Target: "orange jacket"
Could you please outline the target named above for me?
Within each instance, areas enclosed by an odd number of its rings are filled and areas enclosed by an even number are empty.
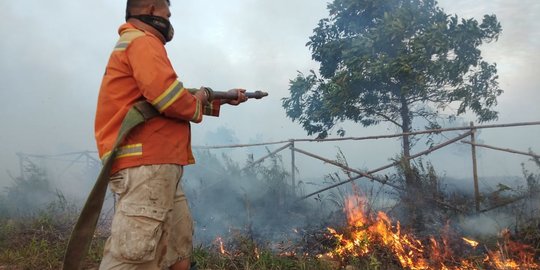
[[[202,107],[200,102],[191,93],[197,90],[184,88],[172,67],[163,44],[157,37],[150,33],[136,28],[132,24],[126,23],[119,28],[120,37],[111,55],[104,75],[99,94],[95,123],[95,135],[100,156],[102,160],[109,154],[118,134],[123,119],[133,104],[141,100],[147,100],[162,114],[136,128],[127,136],[120,148],[113,166],[111,173],[130,167],[154,164],[172,164],[187,165],[195,162],[191,148],[190,122],[201,123],[203,114],[218,116],[221,102],[217,100],[206,106]]]

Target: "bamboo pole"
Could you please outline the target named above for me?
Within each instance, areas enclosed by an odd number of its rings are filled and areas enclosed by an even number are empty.
[[[334,141],[357,140],[362,140],[383,139],[390,138],[401,137],[405,135],[418,135],[432,133],[437,133],[453,131],[459,131],[470,130],[470,126],[466,126],[464,127],[458,127],[448,128],[434,129],[412,132],[395,134],[387,135],[383,135],[360,137],[347,137],[341,138],[319,139],[295,139],[296,142],[317,142]],[[535,122],[522,122],[506,124],[483,125],[475,126],[475,129],[482,129],[499,128],[514,127],[525,126],[540,125],[540,120]]]
[[[533,153],[529,153],[511,149],[507,148],[501,148],[493,146],[482,144],[474,143],[471,141],[460,141],[463,143],[473,145],[477,147],[487,148],[489,149],[501,151],[511,153],[523,155],[528,156],[535,158],[540,158],[540,155],[538,155]]]
[[[474,123],[470,121],[471,133],[471,143],[472,141],[471,148],[472,159],[473,169],[474,191],[475,197],[475,209],[478,214],[480,210],[480,196],[478,180],[477,162],[475,142],[475,136],[476,130],[474,127]]]
[[[385,184],[395,188],[396,189],[403,190],[403,188],[393,184],[389,183],[385,180],[382,180],[370,174],[374,173],[372,172],[365,172],[351,168],[335,161],[324,158],[306,151],[302,150],[298,148],[295,148],[295,152],[296,151],[303,154],[313,158],[321,160],[325,162],[341,168],[348,171],[356,173],[360,175],[360,177],[365,177],[378,182],[382,184]],[[316,194],[311,194],[303,197],[302,199],[304,199],[311,196],[317,194],[315,193]],[[321,192],[316,192],[319,193]]]
[[[332,142],[330,141],[364,140],[383,139],[401,137],[404,135],[417,135],[433,133],[437,133],[453,131],[459,131],[470,130],[470,125],[465,127],[443,128],[412,132],[395,134],[387,135],[383,135],[360,137],[331,138],[329,139],[294,139],[270,142],[263,143],[249,144],[228,145],[210,146],[193,146],[193,148],[198,149],[210,149],[233,148],[259,146],[272,145],[286,143],[293,141],[296,142]],[[522,122],[506,124],[488,125],[483,125],[475,126],[475,129],[503,128],[514,127],[540,125],[540,120],[535,122]]]
[[[292,184],[293,194],[296,194],[296,183],[295,174],[296,170],[295,159],[295,142],[291,140],[291,143],[289,144],[291,152],[291,176]]]
[[[191,148],[198,149],[222,149],[237,148],[241,148],[259,146],[263,146],[274,145],[279,144],[288,143],[292,140],[288,140],[284,141],[279,141],[263,143],[245,144],[226,145],[208,146],[194,146]]]
[[[290,146],[291,144],[289,143],[277,149],[270,153],[255,161],[249,164],[242,169],[242,171],[247,169],[263,161],[267,158],[273,156],[279,152],[282,151]]]
[[[510,200],[509,201],[498,204],[485,209],[480,210],[479,213],[483,213],[494,210],[495,209],[506,206],[527,198],[533,195],[538,194],[538,192],[529,193],[513,198]]]
[[[390,186],[400,191],[405,191],[405,189],[399,186],[397,186],[387,182],[386,180],[382,180],[369,174],[374,173],[374,170],[366,173],[350,168],[334,161],[329,160],[303,150],[296,148],[296,151],[314,158],[327,162],[331,164],[342,168],[349,171],[357,173],[363,173],[359,176],[337,184],[319,191],[305,196],[297,200],[297,202],[305,199],[311,196],[340,185],[354,180],[363,177],[369,178],[382,184]],[[434,198],[427,197],[426,200],[434,202],[440,205],[458,212],[463,213],[463,210],[460,209],[445,202],[439,201],[438,199]],[[395,162],[394,165],[400,162]],[[470,134],[466,134],[467,136]]]
[[[17,153],[27,157],[36,158],[49,159],[59,157],[63,157],[73,155],[79,155],[83,153],[96,154],[99,152],[95,151],[80,151],[78,152],[72,152],[60,154],[52,155],[43,155],[33,154],[21,153]]]
[[[425,155],[449,145],[463,139],[472,133],[469,131],[455,138],[426,150],[413,155],[408,159],[414,159],[419,157]],[[365,176],[362,174],[360,175],[341,182],[332,185],[315,192],[308,194],[298,200],[302,200],[317,194],[336,187],[356,180]],[[377,172],[393,167],[399,164],[400,160],[392,163],[378,168],[367,172],[364,174],[370,175]],[[405,189],[394,185],[390,185],[386,180],[380,180],[380,178],[377,182],[388,185],[402,191]],[[373,176],[370,177],[366,177],[375,180]],[[331,161],[331,165],[336,162]]]
[[[79,155],[66,166],[59,175],[58,178],[61,178],[75,163],[79,162],[79,160],[83,158],[86,154],[85,152],[81,152],[81,154]],[[86,162],[87,164],[89,163],[87,162]]]

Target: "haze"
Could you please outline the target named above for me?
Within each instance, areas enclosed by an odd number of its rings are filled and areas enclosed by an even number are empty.
[[[52,154],[95,149],[93,130],[94,113],[99,86],[106,63],[117,38],[117,28],[123,22],[125,1],[98,0],[94,1],[28,1],[0,1],[0,82],[1,115],[0,172],[0,187],[8,182],[7,171],[16,172],[18,168],[17,152],[40,154]],[[306,72],[318,68],[305,44],[319,20],[327,16],[326,1],[300,0],[291,1],[281,0],[270,1],[236,0],[229,1],[187,0],[171,2],[172,21],[176,31],[175,39],[167,46],[170,59],[184,84],[191,87],[209,86],[216,90],[225,90],[236,87],[268,91],[271,95],[267,99],[250,102],[237,108],[224,108],[221,117],[216,119],[206,118],[203,124],[194,126],[194,145],[260,142],[308,137],[300,126],[286,118],[280,99],[288,95],[288,83],[299,71]],[[539,69],[540,23],[536,17],[540,12],[540,2],[536,0],[513,1],[509,0],[454,1],[446,0],[439,3],[450,14],[456,13],[463,18],[473,17],[480,19],[485,14],[496,14],[502,25],[503,32],[498,42],[482,47],[486,60],[498,63],[501,87],[506,91],[499,99],[500,120],[495,123],[540,121]],[[337,146],[342,148],[353,168],[367,168],[382,165],[399,152],[399,140],[385,140],[359,143],[325,144],[306,144],[301,147],[333,159]],[[526,151],[530,148],[540,153],[540,127],[486,130],[481,132],[480,139],[488,144]],[[480,152],[480,175],[520,175],[520,164],[528,158],[490,152],[486,150]],[[446,174],[458,177],[470,175],[470,155],[467,147],[460,146],[433,155],[436,167]],[[365,128],[346,122],[347,136],[361,136],[394,133],[398,131],[385,125],[374,128]],[[323,174],[332,169],[311,161],[301,161],[299,165],[300,177],[310,177]],[[243,159],[251,151],[263,151],[242,149],[230,154]],[[467,115],[459,123],[466,123],[475,119]],[[417,150],[423,149],[425,145],[417,145]],[[229,132],[228,137],[218,130]]]

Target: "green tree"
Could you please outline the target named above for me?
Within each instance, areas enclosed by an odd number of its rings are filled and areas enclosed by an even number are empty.
[[[396,126],[404,133],[412,131],[414,118],[424,118],[430,128],[439,127],[438,121],[442,109],[452,117],[471,111],[483,122],[497,119],[498,113],[492,109],[497,103],[497,98],[502,92],[499,86],[496,65],[483,60],[479,46],[497,39],[502,29],[495,15],[484,15],[482,22],[472,19],[461,19],[456,15],[447,15],[435,0],[335,0],[328,5],[329,17],[320,20],[307,45],[311,50],[313,59],[320,63],[319,75],[312,70],[308,75],[301,73],[290,82],[290,97],[282,99],[288,117],[300,123],[309,135],[318,134],[318,138],[325,138],[341,122],[348,120],[367,126],[388,122]],[[413,187],[415,181],[410,169],[410,162],[404,160],[406,187]],[[402,138],[403,156],[410,156],[411,140],[405,134]],[[336,133],[342,137],[346,132],[340,127]],[[456,109],[447,110],[449,106]]]

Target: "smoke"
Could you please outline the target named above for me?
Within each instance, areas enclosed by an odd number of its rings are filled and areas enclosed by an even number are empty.
[[[501,214],[491,215],[492,216],[485,215],[470,217],[463,219],[459,224],[463,231],[469,235],[476,237],[487,237],[496,235],[504,229],[510,227],[514,224],[513,222],[515,217],[505,213],[499,213]]]
[[[290,175],[284,168],[279,156],[271,158],[262,165],[257,165],[253,167],[243,167],[242,162],[235,162],[225,155],[219,157],[207,151],[198,151],[199,163],[186,169],[182,182],[191,208],[196,230],[195,234],[198,243],[209,244],[218,237],[230,237],[234,232],[238,232],[262,243],[275,243],[287,239],[291,240],[302,237],[295,230],[320,226],[331,221],[327,220],[329,213],[337,209],[327,208],[321,209],[321,205],[313,204],[308,201],[297,201],[298,197],[290,183]]]
[[[540,210],[538,207],[540,200],[537,192],[521,200],[507,206],[482,214],[471,216],[467,216],[457,220],[456,224],[467,235],[481,239],[491,237],[499,234],[502,230],[507,228],[518,231],[522,230],[533,224],[537,224],[537,222],[540,217]]]
[[[93,122],[97,93],[106,62],[117,37],[116,29],[123,21],[124,3],[105,1],[77,2],[41,1],[34,0],[21,2],[1,2],[0,33],[3,39],[0,49],[1,99],[5,101],[1,108],[3,117],[0,150],[1,187],[8,182],[4,171],[16,171],[18,166],[15,153],[53,154],[94,149]],[[305,137],[305,131],[287,119],[281,106],[281,98],[287,96],[288,81],[296,75],[296,70],[318,69],[305,45],[319,19],[327,16],[326,3],[314,1],[287,1],[257,2],[242,0],[223,2],[190,0],[172,4],[172,21],[178,31],[176,37],[166,48],[181,80],[191,87],[206,85],[218,90],[240,87],[267,90],[271,96],[261,101],[251,102],[236,108],[223,108],[221,118],[205,120],[203,124],[194,126],[194,145],[213,145],[203,136],[209,131],[214,131],[221,126],[233,127],[240,143],[258,136],[262,141]],[[539,32],[534,15],[539,12],[539,4],[534,1],[521,1],[518,5],[499,0],[472,4],[464,1],[458,3],[440,2],[449,12],[478,17],[485,13],[496,13],[502,22],[504,31],[500,41],[486,47],[488,60],[497,61],[503,87],[507,92],[500,99],[501,122],[536,120],[533,116],[540,115],[539,97],[536,93],[539,56],[536,52]],[[514,133],[486,133],[486,141],[505,144],[506,138],[513,137],[512,145],[519,149],[535,148],[533,136],[539,133],[538,129],[517,133],[524,138],[516,138]],[[384,126],[367,129],[344,122],[349,135],[363,135],[393,132]],[[390,145],[382,156],[368,146],[365,150],[349,156],[364,163],[366,150],[379,163],[396,151]],[[485,172],[496,171],[502,167],[489,164]],[[325,146],[321,150],[331,156],[336,150]]]
[[[2,123],[2,153],[0,157],[1,171],[16,171],[18,165],[15,153],[20,152],[32,154],[55,154],[90,149],[94,149],[93,134],[93,114],[98,87],[107,57],[109,46],[96,46],[96,44],[112,44],[112,40],[106,43],[107,35],[99,33],[106,20],[93,23],[81,23],[79,11],[107,13],[108,8],[101,3],[60,3],[37,1],[28,1],[24,3],[2,2],[0,30],[4,40],[0,48],[0,71],[2,75],[0,97],[4,101],[1,110],[3,116]],[[6,184],[6,177],[1,176],[0,185]]]
[[[93,123],[98,90],[106,63],[117,36],[116,30],[123,20],[124,2],[103,1],[45,1],[0,1],[0,34],[3,38],[0,48],[0,97],[1,101],[0,189],[13,184],[5,171],[17,174],[19,167],[16,153],[57,154],[95,149]],[[288,83],[298,70],[318,69],[305,45],[319,19],[327,17],[326,2],[305,0],[293,1],[233,1],[187,0],[172,4],[172,22],[176,29],[176,37],[167,47],[169,56],[181,80],[189,87],[209,86],[218,91],[237,87],[268,91],[270,96],[262,100],[249,102],[238,107],[223,107],[219,118],[206,118],[201,125],[193,125],[193,145],[215,145],[282,140],[307,137],[305,131],[285,117],[280,99],[288,95]],[[335,221],[330,214],[341,209],[327,200],[309,199],[299,205],[281,196],[290,190],[290,152],[284,152],[274,165],[269,161],[250,175],[241,170],[251,153],[255,159],[268,153],[265,147],[196,153],[197,165],[187,167],[183,181],[196,223],[196,238],[205,244],[236,229],[257,237],[274,240],[299,237],[293,230]],[[501,21],[504,30],[499,42],[485,46],[486,58],[498,63],[501,84],[506,92],[499,100],[500,122],[536,121],[540,111],[538,90],[540,25],[536,17],[540,10],[538,1],[483,0],[479,2],[457,1],[440,1],[448,11],[467,17],[495,13]],[[379,140],[329,143],[297,143],[297,147],[331,159],[340,148],[352,167],[367,169],[390,163],[399,151],[399,140]],[[472,176],[470,148],[456,145],[434,153],[429,157],[439,174],[448,176],[447,185],[449,190],[472,193]],[[66,170],[69,161],[43,163],[49,171],[50,190],[59,189],[73,200],[82,203],[90,190],[98,170],[78,163]],[[478,149],[481,187],[495,186],[503,181],[490,176],[521,175],[520,165],[528,159]],[[479,138],[489,144],[524,150],[530,147],[538,152],[540,127],[487,130]],[[323,176],[337,171],[331,165],[296,154],[297,179],[305,193],[327,186]],[[459,223],[467,233],[482,235],[497,233],[501,228],[513,224],[508,214],[501,213],[490,216],[466,217]],[[350,136],[362,136],[395,133],[395,129],[383,125],[369,129],[350,123],[343,123]],[[391,210],[396,202],[395,194],[383,189],[373,204],[375,209]],[[362,189],[369,190],[373,185],[362,178]],[[414,151],[425,150],[425,144],[418,143]],[[40,195],[40,205],[51,197]],[[326,199],[336,190],[320,195]],[[473,119],[467,115],[464,124]],[[105,212],[112,207],[110,200]]]

